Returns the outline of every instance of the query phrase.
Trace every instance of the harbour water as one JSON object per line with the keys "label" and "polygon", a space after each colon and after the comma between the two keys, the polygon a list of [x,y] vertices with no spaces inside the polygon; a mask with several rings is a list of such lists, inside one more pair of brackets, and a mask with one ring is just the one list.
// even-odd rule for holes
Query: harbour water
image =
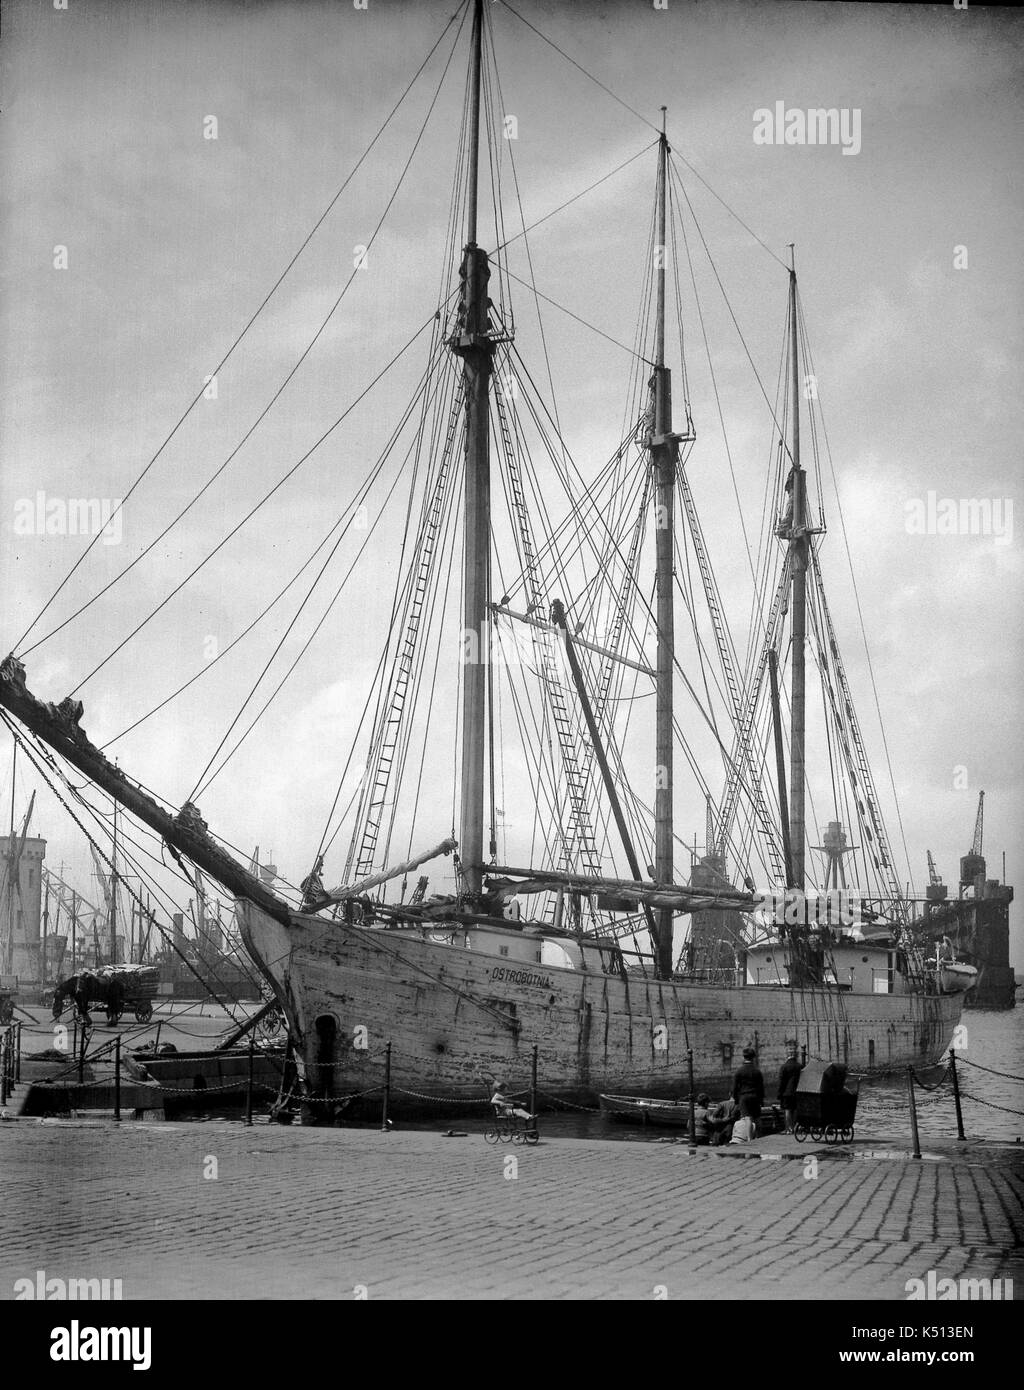
{"label": "harbour water", "polygon": [[[957,1066],[966,1134],[1002,1140],[1024,1142],[1024,1011],[1019,1008],[1002,1012],[965,1011],[962,1024],[964,1047],[957,1053]],[[857,1127],[873,1131],[909,1130],[907,1084],[905,1078],[888,1078],[863,1086],[858,1106]],[[952,1085],[947,1078],[936,1090],[928,1091],[917,1085],[915,1091],[922,1141],[927,1135],[955,1137],[956,1129]],[[943,1076],[941,1070],[924,1077],[932,1086]]]}

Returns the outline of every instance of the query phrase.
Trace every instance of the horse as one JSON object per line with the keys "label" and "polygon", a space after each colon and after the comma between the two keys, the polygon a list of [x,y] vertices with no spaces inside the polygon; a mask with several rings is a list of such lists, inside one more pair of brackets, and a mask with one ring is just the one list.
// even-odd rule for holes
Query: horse
{"label": "horse", "polygon": [[108,1026],[116,1026],[124,1010],[125,988],[123,981],[115,977],[98,976],[89,972],[83,972],[58,982],[55,990],[52,1008],[53,1018],[60,1018],[69,997],[75,1005],[77,1017],[86,1024],[92,1024],[89,1009],[90,1001],[105,1007]]}

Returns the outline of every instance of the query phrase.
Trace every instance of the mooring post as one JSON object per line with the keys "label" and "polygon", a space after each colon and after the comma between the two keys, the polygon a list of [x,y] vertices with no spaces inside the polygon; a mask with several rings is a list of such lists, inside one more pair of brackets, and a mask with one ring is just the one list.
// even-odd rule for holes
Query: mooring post
{"label": "mooring post", "polygon": [[83,1020],[82,1026],[79,1032],[78,1047],[78,1080],[80,1085],[84,1083],[84,1061],[87,1042],[87,1031]]}
{"label": "mooring post", "polygon": [[15,1083],[20,1083],[20,1069],[23,1021],[18,1020],[16,1027],[17,1031],[16,1036],[15,1066],[14,1079]]}
{"label": "mooring post", "polygon": [[114,1049],[115,1068],[114,1075],[114,1121],[120,1121],[121,1068],[121,1046],[122,1036],[119,1032],[115,1038]]}
{"label": "mooring post", "polygon": [[949,1052],[950,1062],[950,1069],[952,1080],[958,1133],[957,1135],[958,1141],[965,1141],[965,1136],[956,1064],[955,1049],[951,1047]]}
{"label": "mooring post", "polygon": [[388,1114],[390,1097],[391,1077],[391,1053],[392,1045],[390,1039],[385,1046],[385,1077],[384,1081],[382,1113],[381,1132],[387,1132],[389,1124]]}
{"label": "mooring post", "polygon": [[689,1091],[689,1122],[688,1126],[689,1136],[689,1144],[691,1148],[696,1148],[695,1117],[694,1078],[693,1057],[693,1050],[688,1048],[687,1055]]}
{"label": "mooring post", "polygon": [[911,1125],[912,1129],[913,1149],[912,1158],[921,1160],[921,1155],[917,1117],[913,1067],[908,1065],[907,1072]]}
{"label": "mooring post", "polygon": [[248,1060],[247,1079],[245,1124],[250,1127],[253,1123],[253,1096],[254,1074],[254,1038],[250,1033],[248,1049]]}

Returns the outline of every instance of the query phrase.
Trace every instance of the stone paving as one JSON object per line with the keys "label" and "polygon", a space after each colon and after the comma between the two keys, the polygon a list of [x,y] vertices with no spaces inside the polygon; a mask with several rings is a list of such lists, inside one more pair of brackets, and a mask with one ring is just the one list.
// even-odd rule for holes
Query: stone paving
{"label": "stone paving", "polygon": [[898,1144],[859,1139],[851,1160],[775,1138],[749,1150],[689,1151],[684,1143],[623,1143],[578,1139],[543,1140],[537,1148],[489,1147],[480,1135],[445,1138],[440,1132],[319,1129],[209,1121],[188,1124],[24,1119],[0,1125],[0,1298],[10,1299],[19,1277],[121,1278],[125,1298],[729,1299],[733,1298],[903,1300],[910,1278],[1013,1278],[1016,1297],[1024,1294],[1021,1207],[1024,1167],[1021,1145],[929,1145],[925,1160],[914,1162]]}

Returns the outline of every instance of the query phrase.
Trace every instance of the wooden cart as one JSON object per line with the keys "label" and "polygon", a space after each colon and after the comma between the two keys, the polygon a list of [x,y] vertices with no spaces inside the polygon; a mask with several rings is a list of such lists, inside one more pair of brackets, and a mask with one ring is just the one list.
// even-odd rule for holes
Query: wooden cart
{"label": "wooden cart", "polygon": [[[96,973],[101,977],[113,975],[120,979],[125,989],[124,1006],[126,1011],[132,1011],[137,1022],[146,1023],[151,1019],[154,1011],[154,1000],[158,993],[159,981],[159,969],[155,966],[129,965],[102,966]],[[121,1014],[109,1020],[114,1024],[120,1021]]]}
{"label": "wooden cart", "polygon": [[0,1026],[9,1024],[13,1020],[15,999],[18,991],[18,977],[14,975],[0,975]]}

